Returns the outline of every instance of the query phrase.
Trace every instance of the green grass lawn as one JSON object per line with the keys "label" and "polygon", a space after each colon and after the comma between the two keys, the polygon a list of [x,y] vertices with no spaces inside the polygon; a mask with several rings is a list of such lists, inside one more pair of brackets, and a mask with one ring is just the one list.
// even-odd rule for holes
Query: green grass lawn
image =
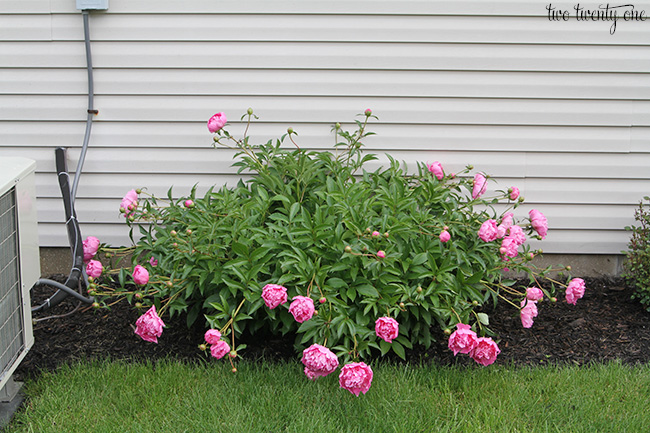
{"label": "green grass lawn", "polygon": [[6,432],[239,432],[551,432],[644,432],[650,429],[650,366],[626,367],[619,364],[597,365],[588,367],[488,368],[421,367],[385,364],[374,366],[375,375],[369,393],[357,397],[338,387],[338,373],[312,382],[306,379],[299,362],[288,364],[239,362],[237,374],[231,373],[229,363],[211,362],[205,367],[166,362],[153,365],[102,362],[63,368],[55,374],[46,374],[26,386],[28,401]]}

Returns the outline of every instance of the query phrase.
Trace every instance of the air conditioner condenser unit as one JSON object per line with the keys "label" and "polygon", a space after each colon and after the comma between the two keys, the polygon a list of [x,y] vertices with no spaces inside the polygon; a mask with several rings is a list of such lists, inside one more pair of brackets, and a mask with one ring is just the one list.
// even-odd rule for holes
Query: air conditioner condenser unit
{"label": "air conditioner condenser unit", "polygon": [[0,402],[7,402],[13,399],[19,387],[13,380],[13,373],[33,344],[30,290],[40,275],[40,269],[35,188],[35,174],[36,162],[25,158],[0,156]]}

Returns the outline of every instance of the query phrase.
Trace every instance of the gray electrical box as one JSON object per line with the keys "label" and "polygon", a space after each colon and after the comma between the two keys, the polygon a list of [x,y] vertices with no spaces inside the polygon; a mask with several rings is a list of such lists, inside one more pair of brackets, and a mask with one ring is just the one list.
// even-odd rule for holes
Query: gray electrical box
{"label": "gray electrical box", "polygon": [[79,10],[108,10],[109,6],[109,0],[76,0],[76,8]]}

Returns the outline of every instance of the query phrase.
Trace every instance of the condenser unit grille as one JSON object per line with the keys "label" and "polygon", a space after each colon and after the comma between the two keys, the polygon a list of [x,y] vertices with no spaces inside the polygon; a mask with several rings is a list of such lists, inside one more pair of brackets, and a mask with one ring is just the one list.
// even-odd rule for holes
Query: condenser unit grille
{"label": "condenser unit grille", "polygon": [[17,216],[15,189],[11,189],[0,197],[0,340],[2,344],[0,348],[0,379],[3,379],[8,370],[24,349],[24,342],[21,307],[21,290],[18,247]]}

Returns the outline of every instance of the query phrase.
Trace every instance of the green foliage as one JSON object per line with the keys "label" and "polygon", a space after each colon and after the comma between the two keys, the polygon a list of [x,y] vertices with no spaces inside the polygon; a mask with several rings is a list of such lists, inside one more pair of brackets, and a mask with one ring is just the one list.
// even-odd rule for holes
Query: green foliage
{"label": "green foliage", "polygon": [[[389,156],[389,166],[368,172],[365,165],[377,157],[361,151],[368,119],[375,116],[366,115],[363,122],[357,121],[354,133],[333,127],[338,141],[334,152],[315,152],[298,148],[293,130],[279,139],[259,146],[250,145],[247,135],[238,141],[223,129],[215,136],[215,143],[238,149],[235,166],[253,178],[234,187],[213,188],[199,198],[194,188],[189,196],[174,200],[170,189],[167,200],[143,196],[127,222],[142,235],[135,247],[134,260],[145,262],[152,256],[158,261],[156,268],[144,263],[153,275],[146,288],[113,293],[98,291],[98,295],[138,295],[157,305],[161,313],[187,312],[188,325],[200,318],[232,338],[245,330],[254,333],[264,326],[279,334],[297,332],[297,345],[324,344],[346,359],[367,355],[373,348],[383,354],[391,350],[404,359],[406,349],[418,343],[426,347],[443,334],[435,328],[449,331],[456,323],[472,323],[479,334],[489,333],[489,317],[479,309],[505,295],[524,296],[511,288],[512,281],[502,281],[502,269],[526,270],[533,255],[524,244],[518,257],[505,262],[499,252],[500,240],[484,242],[476,235],[485,219],[500,219],[504,212],[516,208],[521,201],[509,201],[507,190],[492,198],[472,198],[471,165],[456,175],[447,174],[440,181],[420,162],[415,173],[408,173],[406,167]],[[288,288],[289,300],[298,294],[316,300],[317,315],[300,325],[288,311],[288,303],[271,310],[265,306],[261,296],[265,284],[280,284]],[[390,344],[375,336],[375,319],[386,315],[399,321],[399,336]],[[438,238],[443,229],[450,233],[451,241],[444,243]],[[493,206],[501,201],[509,205],[500,213]],[[288,137],[297,149],[287,149],[283,144]]]}
{"label": "green foliage", "polygon": [[[633,298],[638,299],[650,312],[650,212],[641,200],[634,216],[639,225],[624,228],[633,233],[628,246],[630,250],[625,252],[627,259],[625,263],[625,269],[624,276],[628,282],[634,285],[636,289]],[[650,197],[645,196],[643,200],[650,201]]]}

